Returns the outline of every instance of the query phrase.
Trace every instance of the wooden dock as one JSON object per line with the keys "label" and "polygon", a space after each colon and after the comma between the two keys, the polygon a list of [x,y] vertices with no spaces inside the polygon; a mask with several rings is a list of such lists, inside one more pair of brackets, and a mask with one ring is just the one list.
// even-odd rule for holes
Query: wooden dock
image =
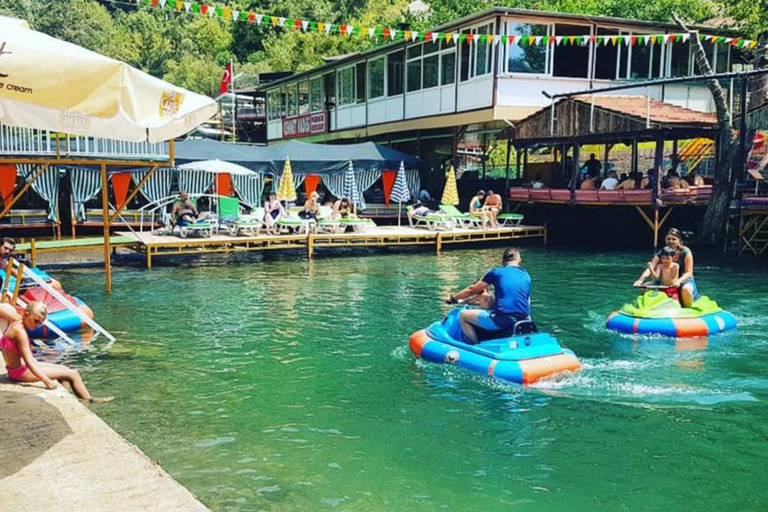
{"label": "wooden dock", "polygon": [[455,229],[447,231],[434,231],[406,226],[378,226],[359,233],[355,232],[336,234],[311,233],[305,234],[241,236],[235,237],[219,234],[208,237],[195,237],[183,238],[175,236],[153,234],[146,232],[119,232],[120,237],[133,237],[136,243],[129,246],[146,255],[147,267],[151,269],[153,261],[157,258],[183,255],[230,254],[245,252],[276,250],[305,250],[308,257],[312,258],[317,250],[344,247],[373,247],[434,246],[438,254],[446,245],[457,244],[478,244],[525,239],[541,239],[546,245],[547,231],[545,226],[530,226],[521,225],[486,230],[476,229]]}

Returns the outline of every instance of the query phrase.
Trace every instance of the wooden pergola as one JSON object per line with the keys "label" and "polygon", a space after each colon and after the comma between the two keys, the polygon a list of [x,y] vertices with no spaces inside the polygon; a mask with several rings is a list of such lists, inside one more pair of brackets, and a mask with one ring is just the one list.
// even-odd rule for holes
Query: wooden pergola
{"label": "wooden pergola", "polygon": [[[110,293],[112,289],[111,274],[111,262],[110,229],[113,223],[120,215],[124,207],[136,196],[158,167],[163,166],[173,167],[175,161],[174,148],[174,142],[172,139],[169,143],[169,153],[167,159],[153,160],[113,159],[76,157],[69,157],[58,152],[54,157],[0,157],[0,164],[30,164],[38,167],[23,187],[12,198],[0,214],[0,218],[6,215],[13,206],[45,171],[48,167],[63,165],[74,166],[78,165],[87,166],[99,166],[101,173],[103,233],[104,240],[105,282],[105,290]],[[110,167],[146,167],[150,169],[134,188],[123,203],[115,205],[115,212],[110,216],[108,193],[108,171]]]}
{"label": "wooden pergola", "polygon": [[631,171],[638,172],[638,144],[642,142],[655,142],[654,164],[650,179],[652,185],[651,202],[648,206],[648,212],[641,206],[634,206],[654,233],[654,247],[658,245],[658,233],[671,212],[671,206],[660,219],[659,210],[664,206],[660,200],[661,185],[659,177],[664,157],[664,141],[673,141],[673,153],[677,154],[677,141],[695,138],[706,138],[714,140],[717,154],[718,127],[715,115],[691,110],[639,95],[626,96],[593,94],[562,98],[506,129],[502,134],[517,151],[517,168],[521,169],[521,160],[527,164],[529,150],[550,147],[564,156],[571,148],[573,152],[572,169],[566,169],[566,158],[560,158],[563,175],[570,174],[569,185],[572,201],[575,202],[579,162],[580,146],[587,144],[604,144],[606,162],[611,146],[618,144],[630,145],[632,150]]}

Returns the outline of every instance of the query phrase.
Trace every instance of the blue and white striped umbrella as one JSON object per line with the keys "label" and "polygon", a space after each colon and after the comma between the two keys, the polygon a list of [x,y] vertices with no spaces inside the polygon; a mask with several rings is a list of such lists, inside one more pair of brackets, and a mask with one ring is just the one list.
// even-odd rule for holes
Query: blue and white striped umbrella
{"label": "blue and white striped umbrella", "polygon": [[403,162],[401,162],[390,196],[390,200],[399,203],[407,202],[411,199],[411,195],[408,186]]}
{"label": "blue and white striped umbrella", "polygon": [[351,204],[360,207],[361,200],[356,181],[353,165],[350,160],[347,171],[345,173],[342,193],[344,197],[348,198]]}
{"label": "blue and white striped umbrella", "polygon": [[392,190],[390,194],[390,200],[398,203],[398,227],[401,223],[401,204],[410,200],[411,196],[408,186],[405,173],[404,164],[402,160],[394,182]]}

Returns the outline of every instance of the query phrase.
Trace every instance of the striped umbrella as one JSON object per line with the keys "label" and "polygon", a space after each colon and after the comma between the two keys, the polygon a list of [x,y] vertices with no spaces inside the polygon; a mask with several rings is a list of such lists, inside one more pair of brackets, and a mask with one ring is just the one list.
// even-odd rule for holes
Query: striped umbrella
{"label": "striped umbrella", "polygon": [[347,171],[345,173],[342,191],[343,196],[349,199],[350,203],[357,208],[361,208],[361,198],[358,189],[354,172],[352,161],[350,161]]}
{"label": "striped umbrella", "polygon": [[288,157],[286,157],[282,176],[281,176],[277,193],[277,200],[294,201],[297,199],[296,192],[293,185],[293,179],[290,161]]}
{"label": "striped umbrella", "polygon": [[459,203],[459,197],[457,189],[456,176],[455,170],[453,166],[451,166],[446,174],[446,183],[442,197],[441,204],[457,206]]}
{"label": "striped umbrella", "polygon": [[402,203],[410,200],[411,196],[408,187],[405,174],[404,164],[402,160],[390,195],[390,200],[398,202],[398,226],[400,226],[401,220],[400,216]]}

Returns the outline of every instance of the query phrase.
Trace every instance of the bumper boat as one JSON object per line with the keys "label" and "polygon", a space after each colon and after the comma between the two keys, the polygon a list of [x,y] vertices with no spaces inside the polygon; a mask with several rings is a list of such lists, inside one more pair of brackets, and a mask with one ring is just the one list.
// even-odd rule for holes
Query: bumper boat
{"label": "bumper boat", "polygon": [[619,310],[611,313],[606,320],[606,329],[631,334],[659,334],[671,337],[691,337],[706,336],[723,332],[736,328],[737,324],[736,317],[731,313],[720,308],[716,302],[703,295],[689,308],[683,308],[678,301],[669,297],[663,290],[651,289],[638,296],[632,303],[626,304]]}
{"label": "bumper boat", "polygon": [[463,342],[459,322],[459,316],[464,307],[450,311],[443,321],[436,322],[427,328],[417,331],[410,336],[410,350],[418,357],[431,362],[450,364],[519,384],[530,384],[542,378],[565,371],[577,371],[580,367],[580,363],[573,352],[560,346],[557,340],[549,334],[538,332],[534,323],[530,321],[519,322],[506,332],[489,332],[478,329],[482,341],[474,346]]}
{"label": "bumper boat", "polygon": [[[66,333],[76,332],[88,327],[82,319],[48,291],[38,285],[31,279],[25,278],[21,284],[19,298],[26,304],[35,301],[44,302],[49,312],[47,320]],[[53,287],[69,302],[74,305],[89,318],[93,319],[93,313],[90,307],[78,298],[70,296],[61,289],[57,282]],[[44,325],[40,325],[36,330],[30,333],[33,338],[58,338],[57,334]],[[52,278],[42,270],[35,268],[29,269],[38,277],[50,283]],[[12,278],[8,288],[12,289],[15,285],[15,278]]]}

